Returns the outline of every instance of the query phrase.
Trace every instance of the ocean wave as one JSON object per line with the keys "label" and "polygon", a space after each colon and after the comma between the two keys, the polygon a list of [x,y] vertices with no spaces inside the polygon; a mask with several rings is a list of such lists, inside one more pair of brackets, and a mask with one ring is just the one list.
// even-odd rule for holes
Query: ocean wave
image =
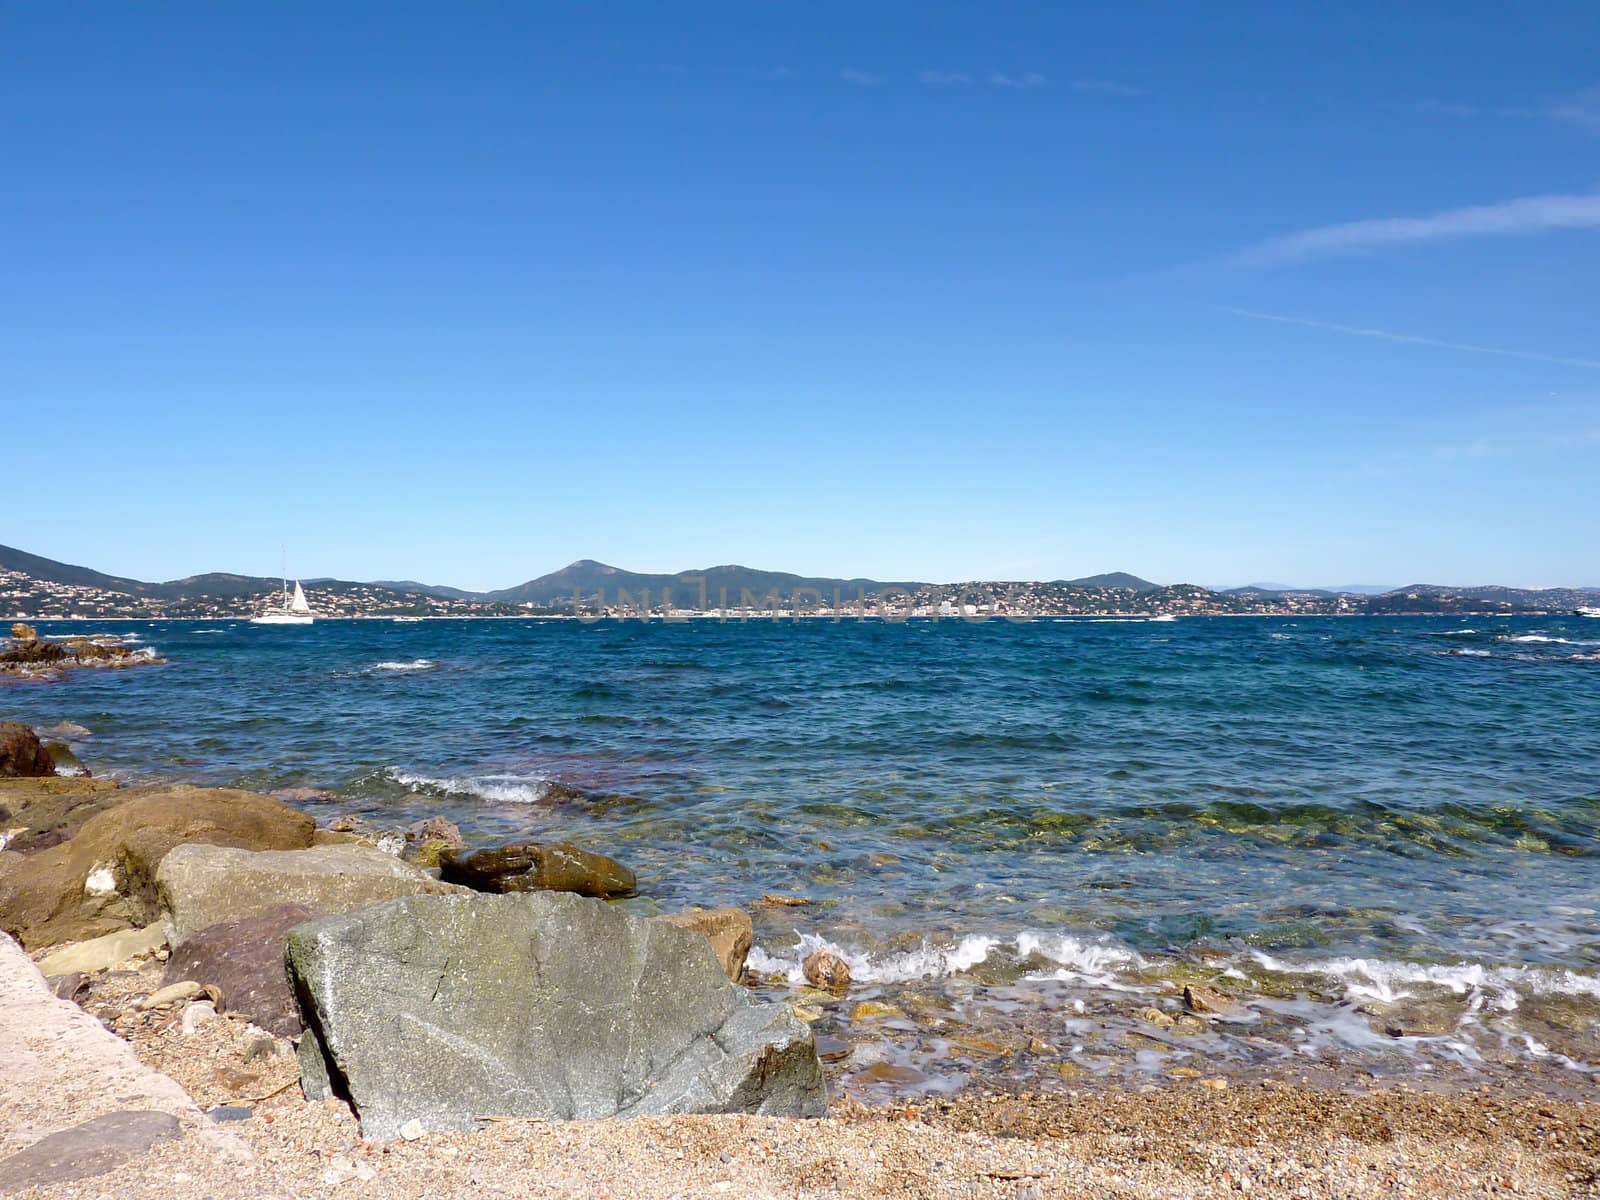
{"label": "ocean wave", "polygon": [[1437,652],[1442,656],[1461,657],[1493,657],[1492,652],[1487,650],[1468,648],[1453,648]]}
{"label": "ocean wave", "polygon": [[1582,974],[1569,968],[1518,966],[1492,966],[1476,963],[1434,964],[1360,957],[1344,957],[1298,962],[1281,959],[1260,950],[1251,953],[1255,963],[1267,971],[1289,975],[1319,975],[1338,981],[1348,999],[1388,1003],[1417,996],[1414,987],[1440,988],[1469,999],[1469,1007],[1491,1006],[1506,1012],[1514,1009],[1528,995],[1581,997],[1600,1001],[1600,977]]}
{"label": "ocean wave", "polygon": [[852,978],[865,983],[894,983],[958,975],[988,961],[998,952],[1008,954],[1024,965],[1041,959],[1050,964],[1025,978],[1067,980],[1122,990],[1132,990],[1118,981],[1116,974],[1145,967],[1147,961],[1133,951],[1107,939],[1081,938],[1075,935],[1023,932],[1014,939],[972,934],[942,946],[925,941],[914,949],[879,953],[856,950],[813,933],[802,934],[795,946],[776,954],[758,946],[752,948],[748,962],[756,972],[782,975],[791,983],[804,982],[802,961],[814,951],[825,950],[842,957],[850,967]]}
{"label": "ocean wave", "polygon": [[381,661],[372,665],[366,669],[367,673],[393,673],[426,671],[438,669],[442,664],[436,660],[421,658],[407,661]]}
{"label": "ocean wave", "polygon": [[555,780],[536,775],[494,774],[471,776],[432,776],[387,767],[384,773],[388,779],[414,793],[448,797],[464,798],[499,803],[536,804],[546,802],[557,787]]}
{"label": "ocean wave", "polygon": [[1516,635],[1502,636],[1495,639],[1515,643],[1575,644],[1569,639],[1538,634],[1528,634],[1524,635]]}

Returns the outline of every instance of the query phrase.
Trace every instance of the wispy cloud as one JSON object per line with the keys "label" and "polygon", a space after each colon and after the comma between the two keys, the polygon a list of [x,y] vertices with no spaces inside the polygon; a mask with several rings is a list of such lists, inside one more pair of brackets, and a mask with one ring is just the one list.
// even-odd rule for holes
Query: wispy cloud
{"label": "wispy cloud", "polygon": [[1548,121],[1572,125],[1590,132],[1600,133],[1600,84],[1547,103],[1517,106],[1498,106],[1442,101],[1432,98],[1416,105],[1417,111],[1428,114],[1462,118],[1482,117]]}
{"label": "wispy cloud", "polygon": [[918,80],[925,84],[939,86],[964,85],[972,82],[972,77],[966,73],[950,71],[942,71],[934,69],[924,69],[918,73]]}
{"label": "wispy cloud", "polygon": [[1111,81],[1088,79],[1075,79],[1070,84],[1072,89],[1079,92],[1114,96],[1131,97],[1143,95],[1144,89]]}
{"label": "wispy cloud", "polygon": [[1428,114],[1467,118],[1478,116],[1481,110],[1476,105],[1447,102],[1430,99],[1418,103],[1416,107],[1418,112]]}
{"label": "wispy cloud", "polygon": [[1518,198],[1497,204],[1452,209],[1421,217],[1390,217],[1324,226],[1266,240],[1234,257],[1235,265],[1261,265],[1369,249],[1387,245],[1410,244],[1462,238],[1524,235],[1550,230],[1600,227],[1600,191],[1577,195],[1550,195]]}
{"label": "wispy cloud", "polygon": [[1221,311],[1248,319],[1302,327],[1348,335],[1455,351],[1514,358],[1589,369],[1600,370],[1600,361],[1455,342],[1382,330],[1352,326],[1331,322],[1225,306]]}
{"label": "wispy cloud", "polygon": [[841,71],[841,78],[847,82],[861,86],[870,86],[878,84],[882,81],[881,77],[853,68],[846,68]]}
{"label": "wispy cloud", "polygon": [[1044,86],[1047,81],[1043,75],[1035,72],[1029,72],[1017,75],[1012,75],[1000,72],[992,72],[987,79],[991,85],[998,87],[1025,88],[1035,88]]}

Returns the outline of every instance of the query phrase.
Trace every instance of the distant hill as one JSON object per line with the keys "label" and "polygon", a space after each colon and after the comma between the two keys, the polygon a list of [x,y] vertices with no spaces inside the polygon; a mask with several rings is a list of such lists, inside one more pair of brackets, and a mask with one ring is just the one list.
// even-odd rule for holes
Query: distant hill
{"label": "distant hill", "polygon": [[913,582],[885,582],[860,578],[805,577],[788,573],[759,570],[737,565],[723,565],[671,574],[652,574],[633,572],[584,558],[559,570],[508,589],[485,593],[485,598],[506,603],[547,605],[570,603],[575,596],[586,599],[603,594],[614,599],[620,590],[639,602],[647,590],[655,603],[668,593],[675,604],[699,606],[703,590],[706,606],[737,605],[746,591],[759,601],[774,592],[782,599],[813,591],[830,602],[836,590],[845,598],[894,590],[912,591],[929,585]]}
{"label": "distant hill", "polygon": [[423,584],[415,581],[393,581],[382,580],[369,582],[369,586],[395,592],[453,599],[474,600],[481,599],[484,593],[460,589],[448,586]]}
{"label": "distant hill", "polygon": [[1160,590],[1163,586],[1125,572],[1112,572],[1064,581],[1068,586],[1129,590],[1140,593]]}
{"label": "distant hill", "polygon": [[0,569],[18,571],[43,581],[76,586],[93,587],[140,596],[145,585],[135,580],[107,575],[97,571],[48,559],[0,544]]}

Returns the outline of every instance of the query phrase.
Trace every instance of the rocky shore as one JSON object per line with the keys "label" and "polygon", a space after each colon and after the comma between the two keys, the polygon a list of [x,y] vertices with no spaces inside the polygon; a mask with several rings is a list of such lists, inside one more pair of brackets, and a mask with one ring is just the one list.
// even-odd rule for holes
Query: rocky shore
{"label": "rocky shore", "polygon": [[0,680],[11,678],[20,680],[49,681],[58,679],[67,671],[82,668],[118,669],[164,662],[153,650],[129,646],[121,639],[109,636],[75,636],[52,640],[43,637],[30,625],[19,622],[12,625],[9,640],[0,643]]}
{"label": "rocky shore", "polygon": [[[1327,1087],[1193,1070],[1136,1088],[1057,1077],[1049,1093],[970,1086],[949,1097],[896,1087],[895,1064],[877,1061],[885,1102],[866,1106],[835,1084],[850,1043],[815,1031],[843,1006],[854,1024],[896,1023],[905,1013],[852,991],[849,963],[825,950],[806,957],[798,994],[750,973],[751,913],[732,908],[646,917],[615,903],[641,887],[625,864],[562,840],[473,847],[442,817],[387,831],[350,818],[323,825],[282,799],[227,788],[121,787],[88,774],[59,776],[52,751],[26,726],[0,722],[0,967],[11,1002],[0,1010],[0,1060],[44,1065],[3,1075],[7,1116],[0,1116],[0,1194],[295,1196],[346,1190],[353,1195],[867,1196],[1265,1195],[1592,1195],[1600,1182],[1600,1105],[1544,1094],[1536,1076],[1480,1078],[1450,1095],[1344,1076]],[[158,1110],[116,1100],[126,1089],[53,1089],[50,1062],[114,1060],[113,1036],[134,1051],[149,1095],[188,1097]],[[1197,979],[1145,1019],[1152,1044],[1230,1014],[1233,997]],[[994,1055],[1051,1058],[1053,1047],[994,1044]],[[62,1014],[55,1035],[39,1035],[40,1014]],[[778,912],[800,899],[771,894],[764,906]]]}

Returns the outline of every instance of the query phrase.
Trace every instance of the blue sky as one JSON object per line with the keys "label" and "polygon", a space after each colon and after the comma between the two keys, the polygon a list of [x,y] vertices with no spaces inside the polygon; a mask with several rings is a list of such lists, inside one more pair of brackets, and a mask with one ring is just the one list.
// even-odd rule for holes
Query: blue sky
{"label": "blue sky", "polygon": [[888,4],[11,6],[0,21],[0,380],[11,445],[0,464],[0,542],[118,573],[165,578],[211,569],[272,572],[285,542],[295,572],[506,586],[584,555],[647,571],[725,563],[886,578],[1057,577],[1123,568],[1163,581],[1600,583],[1600,7],[1590,4],[1106,6]]}

